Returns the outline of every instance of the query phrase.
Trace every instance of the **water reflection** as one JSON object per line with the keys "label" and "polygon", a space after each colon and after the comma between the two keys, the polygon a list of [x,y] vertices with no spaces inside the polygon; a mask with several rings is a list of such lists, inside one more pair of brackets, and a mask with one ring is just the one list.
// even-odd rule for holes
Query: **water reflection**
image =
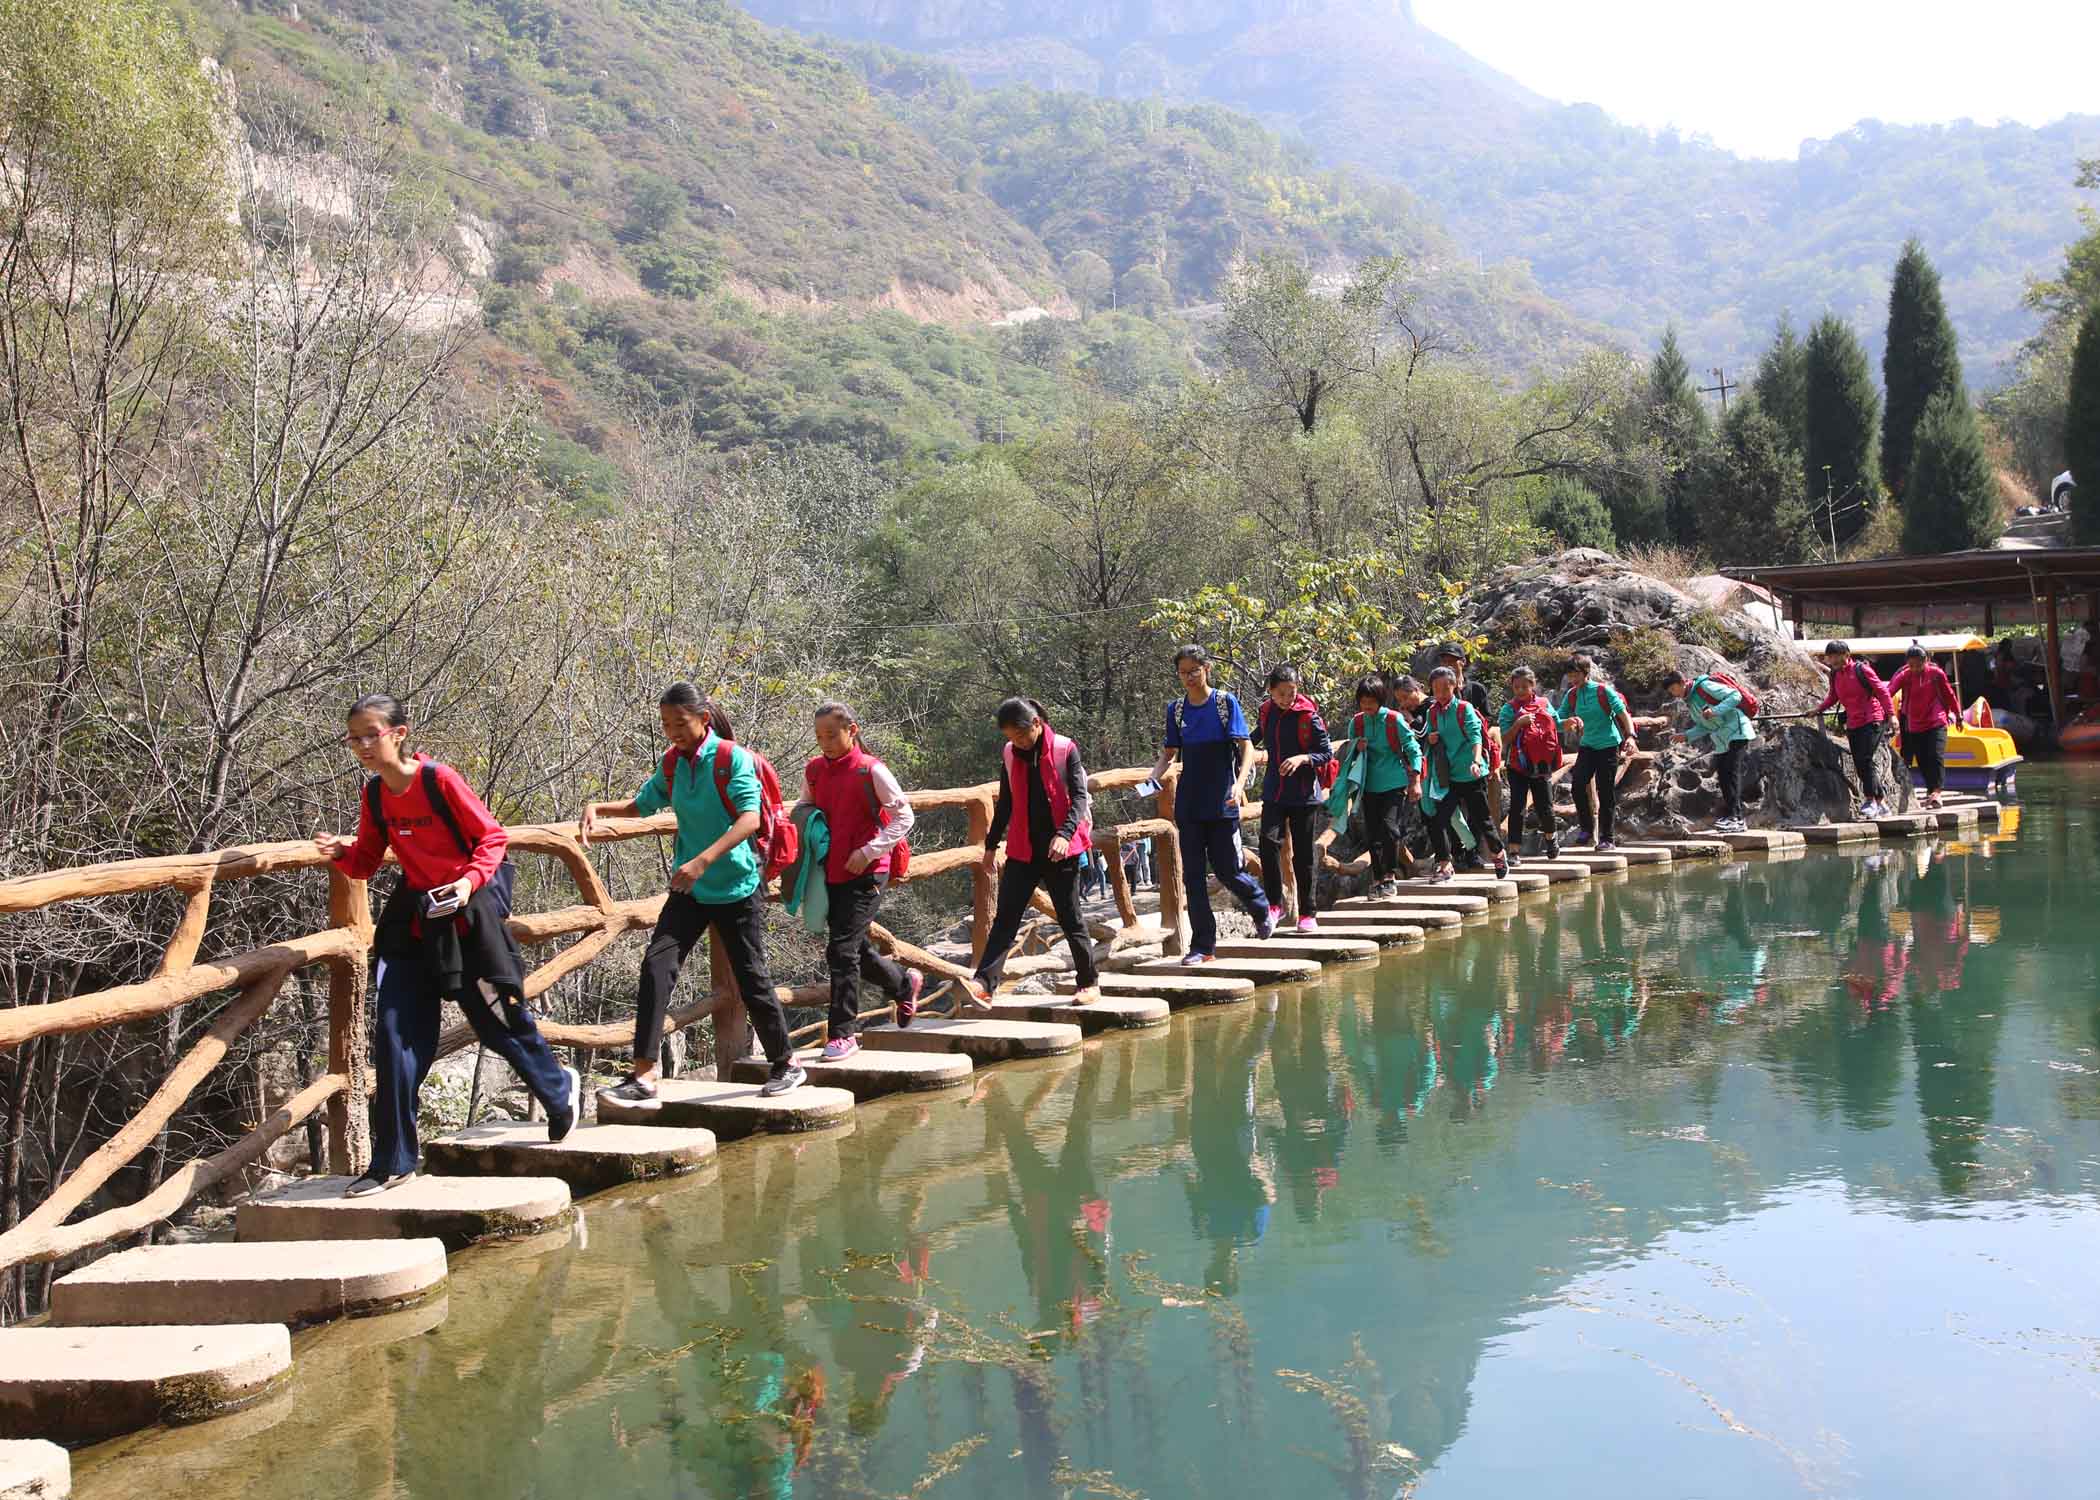
{"label": "water reflection", "polygon": [[[289,1412],[235,1441],[145,1439],[85,1459],[77,1492],[446,1496],[463,1493],[811,1497],[928,1494],[1390,1494],[1424,1470],[1441,1494],[1888,1491],[1909,1461],[1860,1423],[1889,1416],[1862,1388],[1968,1413],[2015,1473],[2086,1473],[2099,1454],[2079,1384],[2028,1379],[1992,1344],[2010,1401],[1963,1383],[1980,1329],[2007,1326],[2055,1351],[2093,1339],[2091,1304],[2036,1278],[1947,1275],[1996,1222],[2033,1258],[2036,1212],[2089,1237],[2100,1157],[2100,1044],[2090,892],[2100,870],[2082,797],[2049,798],[2038,775],[2018,845],[1944,844],[1706,869],[1568,894],[1265,1003],[1181,1018],[1166,1037],[1108,1038],[1057,1064],[986,1071],[967,1094],[864,1108],[852,1132],[725,1151],[718,1182],[629,1192],[591,1205],[589,1245],[458,1259],[447,1319],[396,1342],[301,1358]],[[1584,1433],[1581,1449],[1520,1436],[1546,1409]],[[1853,1399],[1818,1405],[1799,1393],[1842,1362]],[[1814,1266],[1873,1267],[1873,1315],[1863,1322],[1856,1285]],[[1717,1472],[1716,1442],[1759,1454]]]}

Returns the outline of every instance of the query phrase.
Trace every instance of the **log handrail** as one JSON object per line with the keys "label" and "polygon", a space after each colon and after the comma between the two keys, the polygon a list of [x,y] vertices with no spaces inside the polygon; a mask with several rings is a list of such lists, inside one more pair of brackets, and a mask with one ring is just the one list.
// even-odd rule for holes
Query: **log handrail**
{"label": "log handrail", "polygon": [[[255,1162],[278,1139],[326,1107],[332,1171],[359,1172],[370,1156],[359,1105],[367,1087],[364,1031],[368,965],[374,934],[367,884],[348,880],[307,839],[242,845],[200,853],[105,862],[0,880],[0,916],[73,902],[175,889],[187,899],[150,978],[49,1001],[0,1009],[0,1053],[45,1036],[87,1031],[152,1018],[226,990],[239,991],[134,1115],[0,1239],[0,1269],[77,1254],[152,1227],[181,1211],[194,1196]],[[315,964],[329,971],[329,1068],[236,1142],[210,1158],[186,1162],[138,1201],[65,1222],[150,1144],[237,1041],[265,1015],[292,975]],[[508,926],[524,948],[576,939],[526,976],[526,995],[534,999],[601,958],[622,936],[653,927],[666,896],[615,900],[573,822],[509,825],[510,850],[557,860],[576,889],[578,904],[511,916]],[[329,925],[250,950],[199,962],[216,888],[224,882],[326,869],[330,880]],[[968,817],[967,843],[914,856],[905,883],[967,870],[972,881],[972,949],[980,947],[992,921],[994,880],[980,865],[998,791],[995,782],[910,793],[916,811],[962,810]],[[1136,919],[1117,853],[1127,839],[1172,833],[1173,775],[1158,798],[1158,816],[1109,825],[1100,842],[1125,922]],[[966,979],[970,971],[876,925],[870,935],[882,949],[942,980]],[[709,993],[672,1012],[669,1024],[680,1028],[708,1016],[742,1019],[742,1000],[720,975]],[[549,1023],[540,1028],[550,1043],[584,1048],[620,1046],[631,1036],[631,1024],[587,1026]],[[1176,856],[1170,838],[1161,846],[1162,922],[1170,952],[1182,942]],[[601,821],[593,844],[671,835],[676,820],[667,813]],[[1127,790],[1147,779],[1147,767],[1092,773],[1088,785],[1097,792]],[[778,991],[784,1004],[821,1005],[828,987],[808,985]],[[471,1029],[458,1026],[440,1038],[441,1057],[471,1043]],[[800,1041],[824,1034],[821,1021],[793,1034]]]}

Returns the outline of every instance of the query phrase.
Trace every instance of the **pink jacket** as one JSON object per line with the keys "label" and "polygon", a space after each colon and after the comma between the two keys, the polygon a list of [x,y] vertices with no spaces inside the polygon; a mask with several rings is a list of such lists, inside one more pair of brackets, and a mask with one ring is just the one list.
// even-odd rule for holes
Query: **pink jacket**
{"label": "pink jacket", "polygon": [[1887,685],[1891,694],[1902,693],[1904,727],[1913,732],[1931,731],[1947,725],[1960,716],[1960,705],[1954,689],[1945,671],[1936,664],[1926,660],[1922,665],[1907,664]]}
{"label": "pink jacket", "polygon": [[1820,713],[1842,703],[1848,729],[1858,729],[1895,718],[1894,704],[1888,687],[1871,667],[1856,657],[1849,657],[1834,673],[1830,692],[1815,711]]}

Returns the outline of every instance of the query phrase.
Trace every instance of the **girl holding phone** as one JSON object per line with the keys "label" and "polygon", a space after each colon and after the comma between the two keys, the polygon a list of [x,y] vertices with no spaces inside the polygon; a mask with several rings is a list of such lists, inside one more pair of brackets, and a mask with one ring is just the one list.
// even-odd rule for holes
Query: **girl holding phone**
{"label": "girl holding phone", "polygon": [[442,1002],[457,1002],[480,1041],[510,1064],[548,1113],[549,1140],[559,1142],[573,1129],[580,1107],[580,1080],[574,1069],[559,1065],[523,1000],[523,959],[505,923],[509,915],[508,834],[454,768],[406,750],[410,720],[405,706],[387,694],[362,697],[349,710],[347,744],[368,773],[356,837],[317,832],[313,843],[350,880],[369,880],[392,848],[403,879],[383,910],[374,939],[377,973],[372,1062],[377,1087],[369,1108],[373,1152],[371,1167],[346,1190],[353,1197],[382,1192],[413,1175],[419,1159],[418,1092],[436,1058]]}

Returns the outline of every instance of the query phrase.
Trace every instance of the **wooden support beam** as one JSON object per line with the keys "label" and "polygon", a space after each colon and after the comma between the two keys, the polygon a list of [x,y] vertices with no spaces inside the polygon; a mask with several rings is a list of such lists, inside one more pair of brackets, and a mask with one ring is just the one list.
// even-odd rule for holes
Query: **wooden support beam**
{"label": "wooden support beam", "polygon": [[[995,894],[995,876],[983,870],[981,864],[972,871],[972,899],[971,942],[973,957],[980,957],[989,935],[994,914]],[[968,835],[970,848],[981,851],[989,835],[994,802],[981,798],[970,804],[968,812]]]}
{"label": "wooden support beam", "polygon": [[[370,1135],[366,1102],[369,1071],[366,1041],[370,974],[364,952],[329,961],[329,1071],[349,1080],[346,1089],[329,1097],[326,1106],[330,1171],[342,1175],[359,1175],[370,1165]],[[368,948],[373,928],[368,882],[351,881],[331,864],[330,871],[330,924],[357,933]]]}
{"label": "wooden support beam", "polygon": [[2056,585],[2052,579],[2048,586],[2045,603],[2046,617],[2046,678],[2054,723],[2061,729],[2066,720],[2065,698],[2062,680],[2061,645],[2059,615],[2059,597]]}

